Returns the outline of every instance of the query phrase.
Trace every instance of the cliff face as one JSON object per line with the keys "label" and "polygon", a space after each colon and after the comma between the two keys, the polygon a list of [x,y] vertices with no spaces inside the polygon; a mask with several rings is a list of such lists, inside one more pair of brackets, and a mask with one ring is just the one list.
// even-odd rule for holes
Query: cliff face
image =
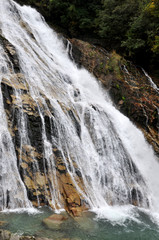
{"label": "cliff face", "polygon": [[[14,144],[17,157],[17,163],[21,177],[26,187],[29,200],[31,200],[34,206],[48,205],[58,209],[60,203],[70,214],[75,216],[79,214],[82,210],[86,209],[86,206],[75,186],[69,173],[66,167],[66,161],[69,159],[64,159],[63,153],[56,146],[52,146],[52,154],[49,161],[45,160],[44,140],[41,132],[46,131],[47,139],[51,139],[51,135],[53,132],[55,139],[58,134],[57,125],[50,117],[51,112],[55,117],[55,109],[50,104],[49,100],[44,94],[43,96],[47,104],[48,110],[42,101],[35,101],[32,96],[25,78],[23,74],[20,70],[19,62],[16,51],[13,45],[2,36],[0,38],[0,46],[2,46],[4,50],[4,54],[8,55],[8,60],[7,65],[11,67],[9,68],[11,79],[2,78],[1,85],[4,106],[6,113],[9,128]],[[63,111],[65,111],[70,117],[77,130],[80,131],[78,121],[74,115],[73,110],[66,107],[61,103]],[[80,171],[74,162],[74,167],[76,170],[76,179],[80,187],[82,188],[82,179],[80,173]],[[39,106],[44,110],[44,123],[42,123],[42,118],[40,117]],[[57,202],[52,203],[53,195],[52,197],[53,191],[56,196]],[[54,166],[51,164],[52,160],[55,164]],[[56,189],[52,189],[54,188],[56,182]],[[42,129],[44,125],[46,129]],[[25,131],[28,133],[23,133]]]}
{"label": "cliff face", "polygon": [[[27,190],[28,199],[36,206],[48,205],[54,209],[64,207],[72,216],[79,216],[83,210],[89,209],[89,205],[84,197],[85,191],[84,186],[84,181],[81,172],[81,170],[76,161],[72,151],[67,148],[65,141],[60,134],[66,135],[67,124],[63,118],[64,124],[59,117],[63,116],[67,116],[69,122],[71,122],[72,133],[75,132],[79,142],[81,138],[81,127],[78,114],[72,106],[59,99],[53,105],[50,101],[51,98],[55,99],[55,93],[51,91],[52,97],[48,98],[45,92],[41,92],[37,100],[32,93],[32,89],[21,70],[17,50],[8,40],[1,36],[0,39],[0,45],[3,49],[9,73],[6,77],[2,77],[1,86],[4,108],[6,113],[9,130],[14,144],[20,176]],[[73,56],[80,66],[84,66],[99,79],[102,83],[109,91],[118,107],[122,111],[135,121],[137,119],[137,123],[147,135],[154,137],[153,133],[146,130],[148,129],[155,131],[155,120],[156,115],[151,116],[151,125],[141,110],[143,105],[139,109],[138,106],[141,100],[135,92],[137,88],[140,93],[140,83],[136,87],[134,74],[139,74],[135,68],[133,73],[133,66],[127,66],[128,70],[125,68],[126,61],[114,53],[110,54],[103,50],[87,43],[73,39]],[[135,181],[130,196],[128,200],[131,204],[138,205],[137,198],[142,195],[139,190],[135,189]],[[88,111],[85,117],[87,128],[91,130],[93,126]],[[74,97],[77,98],[79,94],[78,89],[74,89]],[[59,110],[63,115],[59,116],[56,107],[58,103]],[[143,82],[147,79],[144,75],[140,73]],[[91,185],[90,179],[86,175],[88,183]],[[134,171],[137,176],[138,170],[134,167]],[[148,86],[154,92],[149,83],[145,86]],[[0,70],[5,73],[6,68]],[[90,107],[96,111],[96,107]],[[70,142],[69,136],[65,136]],[[148,109],[144,107],[144,112]],[[77,152],[81,156],[81,152]],[[148,108],[151,109],[151,104]],[[130,103],[132,99],[132,106]],[[156,141],[153,142],[157,145]]]}
{"label": "cliff face", "polygon": [[[68,155],[66,147],[58,144],[60,131],[65,135],[65,126],[59,125],[62,123],[56,119],[58,118],[56,108],[50,102],[44,91],[40,93],[42,98],[39,96],[38,100],[34,98],[25,76],[21,70],[18,55],[14,46],[7,40],[0,35],[0,45],[3,49],[9,71],[9,78],[2,78],[1,85],[4,106],[7,118],[9,130],[14,144],[20,176],[26,187],[28,197],[32,202],[34,206],[48,205],[57,209],[63,206],[72,216],[79,216],[81,212],[89,207],[80,192],[85,190],[83,188],[84,185],[81,171],[73,157]],[[143,132],[148,141],[152,144],[157,154],[159,154],[158,129],[158,109],[159,101],[158,90],[153,87],[148,77],[144,74],[143,70],[137,68],[125,60],[114,52],[110,54],[103,49],[82,41],[75,39],[70,39],[74,51],[69,55],[75,59],[80,68],[83,66],[90,72],[96,76],[110,93],[118,109],[130,118]],[[68,117],[72,127],[76,133],[78,138],[81,139],[81,128],[78,114],[72,106],[58,99],[57,101],[61,111]],[[132,204],[137,205],[137,192],[133,187],[131,199]],[[46,150],[47,144],[49,144],[48,149],[51,145],[51,154],[47,157]],[[78,89],[74,89],[74,97],[77,98],[79,94]],[[88,115],[87,124],[90,129],[92,126]],[[6,69],[2,67],[1,71],[5,73]],[[51,92],[53,98],[55,98],[54,92]],[[44,139],[44,132],[47,139]],[[67,77],[66,81],[70,81]],[[95,107],[91,107],[96,111]],[[52,199],[56,199],[53,203]]]}
{"label": "cliff face", "polygon": [[[2,1],[1,7],[2,18],[0,28],[1,33],[4,37],[0,36],[0,76],[1,80],[0,103],[1,122],[0,137],[0,183],[0,209],[23,207],[31,207],[30,201],[36,206],[48,205],[56,210],[64,208],[73,216],[79,216],[82,211],[89,208],[99,208],[99,206],[132,204],[148,208],[149,204],[146,182],[140,173],[140,169],[131,150],[124,141],[125,129],[121,123],[119,132],[118,117],[125,119],[129,127],[133,128],[129,121],[112,106],[108,94],[104,95],[96,80],[87,71],[78,69],[69,59],[67,50],[72,48],[68,42],[66,50],[56,33],[50,29],[36,10],[26,7],[22,8],[11,1]],[[117,107],[140,127],[149,141],[153,144],[156,153],[158,153],[158,90],[142,70],[135,68],[131,63],[127,62],[114,52],[110,54],[103,49],[72,38],[73,50],[70,54],[70,58],[74,58],[80,67],[84,66],[101,82],[110,93]],[[132,137],[131,133],[127,139]]]}
{"label": "cliff face", "polygon": [[139,67],[137,67],[114,52],[110,53],[106,52],[104,49],[76,39],[70,39],[70,41],[73,45],[73,57],[75,61],[81,67],[83,66],[95,76],[109,92],[111,96],[113,101],[118,109],[123,113],[141,129],[144,134],[146,139],[153,147],[157,155],[159,156],[159,140],[158,136],[159,124],[159,89],[154,84],[149,76]]}

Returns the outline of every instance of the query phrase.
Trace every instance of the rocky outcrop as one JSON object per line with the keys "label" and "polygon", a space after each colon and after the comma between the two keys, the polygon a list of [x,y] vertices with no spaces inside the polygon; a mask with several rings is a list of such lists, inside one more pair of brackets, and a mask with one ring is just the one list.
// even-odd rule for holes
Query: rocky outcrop
{"label": "rocky outcrop", "polygon": [[[26,186],[28,198],[31,200],[34,206],[50,205],[53,209],[63,207],[73,216],[80,216],[82,211],[89,207],[80,193],[79,189],[83,190],[83,182],[81,172],[72,156],[72,166],[65,150],[61,150],[56,143],[59,137],[58,126],[59,122],[56,121],[56,110],[44,93],[41,93],[42,99],[39,95],[38,101],[31,93],[31,90],[21,70],[16,50],[2,35],[0,38],[0,44],[3,48],[7,63],[9,72],[8,77],[2,78],[1,85],[4,106],[8,122],[8,127],[14,143],[18,166],[21,178]],[[153,146],[156,152],[159,153],[158,130],[158,105],[159,103],[158,90],[152,87],[149,80],[144,73],[118,55],[114,52],[110,54],[103,49],[79,40],[72,39],[73,49],[73,56],[79,67],[83,66],[96,76],[109,91],[117,107],[140,127],[147,139]],[[61,109],[69,118],[72,123],[79,138],[81,137],[81,129],[77,113],[65,103],[58,100],[58,103]],[[45,148],[44,144],[48,144],[51,149],[52,154],[46,158]],[[76,185],[71,176],[71,171],[72,167],[74,168]],[[74,94],[78,96],[78,88]],[[0,69],[5,72],[6,68]],[[45,140],[43,132],[45,132]]]}
{"label": "rocky outcrop", "polygon": [[[7,63],[9,67],[9,78],[3,78],[1,82],[1,87],[3,98],[4,107],[5,109],[8,122],[8,127],[14,143],[17,159],[17,163],[20,173],[21,178],[26,186],[28,197],[32,202],[34,206],[50,205],[53,208],[58,208],[59,204],[68,211],[71,215],[75,216],[79,215],[82,210],[87,208],[70,175],[66,167],[67,157],[64,162],[64,157],[61,151],[57,146],[52,144],[51,139],[52,131],[54,137],[57,138],[58,133],[56,124],[50,116],[51,114],[55,117],[55,110],[45,95],[43,93],[43,98],[45,102],[45,105],[39,97],[38,103],[32,96],[27,82],[24,76],[21,72],[16,50],[4,37],[0,36],[0,44],[3,48],[6,56]],[[58,103],[61,104],[61,109],[69,115],[79,135],[80,135],[80,126],[73,110],[67,107],[62,103]],[[48,143],[51,147],[52,154],[47,161],[45,157],[43,130],[45,132]],[[82,188],[82,180],[79,168],[75,166],[77,173],[77,178],[80,188]],[[56,194],[58,202],[53,202],[53,192]],[[42,118],[40,114],[41,110],[43,114]],[[2,69],[2,70],[6,71],[6,69]]]}
{"label": "rocky outcrop", "polygon": [[[0,239],[3,240],[54,240],[50,238],[37,237],[31,236],[20,236],[16,234],[9,232],[11,231],[0,229]],[[61,238],[58,240],[64,240],[66,239]]]}
{"label": "rocky outcrop", "polygon": [[137,67],[114,52],[109,53],[104,49],[76,39],[70,39],[71,44],[72,42],[73,49],[72,53],[75,61],[79,66],[79,67],[83,66],[97,78],[109,92],[117,108],[128,117],[141,129],[144,134],[146,139],[153,147],[157,155],[159,156],[159,140],[158,136],[159,124],[159,90],[153,86],[151,80],[144,72],[140,67]]}
{"label": "rocky outcrop", "polygon": [[[43,91],[37,100],[31,93],[30,87],[21,70],[16,50],[13,45],[0,35],[0,44],[3,48],[7,63],[9,69],[2,68],[1,72],[9,71],[8,77],[2,77],[1,86],[4,106],[8,122],[8,127],[13,140],[14,145],[17,158],[17,163],[21,177],[26,187],[29,200],[31,200],[34,206],[50,205],[53,209],[63,207],[73,216],[80,216],[82,211],[89,207],[83,198],[79,190],[83,190],[83,182],[81,173],[76,163],[71,155],[69,157],[65,149],[61,150],[56,143],[59,137],[57,117],[56,110]],[[79,40],[72,39],[73,49],[73,56],[79,67],[83,66],[96,76],[109,91],[117,107],[132,120],[144,133],[146,138],[153,146],[157,154],[159,154],[158,127],[158,109],[159,101],[158,90],[152,87],[149,79],[142,71],[125,60],[114,52],[110,54],[103,49]],[[81,137],[81,129],[78,116],[74,109],[70,107],[62,101],[57,100],[61,110],[67,115],[72,123],[79,138]],[[46,149],[47,145],[51,150],[52,155],[46,156]],[[71,176],[72,166],[74,169],[74,180]],[[78,88],[74,94],[78,96]],[[63,126],[60,127],[64,131]]]}
{"label": "rocky outcrop", "polygon": [[[36,237],[24,236],[19,236],[10,232],[7,230],[0,229],[0,239],[3,240],[39,240],[35,238]],[[45,240],[47,239],[41,238],[41,240]]]}
{"label": "rocky outcrop", "polygon": [[[38,237],[32,236],[20,236],[16,234],[12,233],[7,230],[0,229],[0,240],[54,240],[55,238]],[[58,237],[60,238],[56,238],[56,240],[78,240],[78,238],[72,238]]]}

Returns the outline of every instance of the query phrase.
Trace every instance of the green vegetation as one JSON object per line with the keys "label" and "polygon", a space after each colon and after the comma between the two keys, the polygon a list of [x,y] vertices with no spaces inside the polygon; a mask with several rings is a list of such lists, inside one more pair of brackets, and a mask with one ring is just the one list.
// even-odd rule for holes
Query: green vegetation
{"label": "green vegetation", "polygon": [[107,71],[110,73],[114,73],[118,79],[122,78],[120,66],[121,66],[124,60],[123,58],[114,51],[111,52],[113,53],[111,53],[108,61],[107,62]]}
{"label": "green vegetation", "polygon": [[98,39],[100,44],[109,50],[115,50],[119,53],[152,71],[157,73],[159,62],[159,0],[89,0],[85,1],[81,0],[17,0],[17,2],[31,5],[37,8],[44,16],[48,22],[63,29],[64,33],[71,37]]}
{"label": "green vegetation", "polygon": [[96,26],[98,30],[98,34],[102,37],[106,39],[106,40],[110,47],[120,48],[121,44],[122,41],[126,39],[126,34],[129,29],[130,25],[130,24],[137,15],[140,10],[140,4],[141,0],[103,0],[102,3],[103,3],[102,7],[97,13],[97,17],[95,21],[96,22]]}

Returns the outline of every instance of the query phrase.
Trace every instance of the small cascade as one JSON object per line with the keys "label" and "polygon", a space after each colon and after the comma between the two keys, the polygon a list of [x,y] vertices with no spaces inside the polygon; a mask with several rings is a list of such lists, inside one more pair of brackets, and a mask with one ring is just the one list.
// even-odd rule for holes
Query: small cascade
{"label": "small cascade", "polygon": [[126,74],[130,75],[130,74],[126,66],[124,64],[123,69],[124,70]]}
{"label": "small cascade", "polygon": [[[150,76],[149,76],[147,72],[145,72],[145,71],[142,67],[142,70],[144,74],[148,80],[151,86],[155,91],[158,96],[159,93],[159,89],[156,84],[155,84]],[[152,105],[156,108],[157,122],[156,126],[158,130],[158,137],[159,135],[159,109],[156,105],[155,106],[153,102]]]}
{"label": "small cascade", "polygon": [[144,69],[142,67],[142,70],[144,74],[148,80],[150,84],[153,88],[155,90],[156,90],[158,93],[159,89],[155,83],[154,83],[152,79]]}
{"label": "small cascade", "polygon": [[[158,171],[159,167],[152,150],[145,141],[143,136],[130,121],[114,108],[108,93],[103,91],[95,78],[84,69],[78,69],[74,62],[68,57],[71,46],[69,42],[66,48],[53,30],[49,28],[41,15],[35,10],[26,6],[21,7],[12,0],[0,0],[0,29],[2,33],[0,66],[1,70],[1,101],[0,112],[1,116],[0,153],[2,174],[0,178],[1,183],[0,196],[0,209],[23,207],[30,207],[30,199],[35,206],[48,204],[55,210],[65,208],[74,213],[76,208],[99,208],[111,205],[126,205],[130,204],[146,208],[153,206],[154,192],[159,196],[153,175],[153,170]],[[153,169],[148,169],[151,164]],[[129,74],[125,66],[125,72]],[[154,188],[150,187],[153,182]]]}
{"label": "small cascade", "polygon": [[73,62],[74,60],[72,53],[72,45],[69,40],[67,40],[66,51],[68,54],[68,55]]}

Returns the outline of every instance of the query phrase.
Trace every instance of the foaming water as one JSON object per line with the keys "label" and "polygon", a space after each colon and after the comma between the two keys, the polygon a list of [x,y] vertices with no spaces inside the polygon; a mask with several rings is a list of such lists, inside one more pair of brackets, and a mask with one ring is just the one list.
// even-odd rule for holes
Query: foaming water
{"label": "foaming water", "polygon": [[[159,234],[159,230],[156,225],[152,222],[147,213],[143,213],[143,212],[134,207],[128,208],[130,207],[125,206],[125,210],[124,207],[115,207],[111,209],[101,209],[97,216],[93,213],[88,213],[84,216],[75,220],[70,217],[64,222],[60,225],[60,229],[53,230],[46,228],[44,224],[42,224],[42,219],[48,217],[52,212],[47,208],[41,208],[41,214],[31,215],[25,212],[20,214],[18,213],[12,213],[8,214],[4,213],[0,213],[0,220],[8,222],[6,228],[14,233],[16,233],[19,235],[25,235],[55,239],[55,240],[68,238],[72,240],[78,239],[83,240],[117,240],[125,240],[129,239],[131,240],[138,239],[147,240],[149,239],[154,240],[158,239]],[[107,219],[101,214],[106,210]],[[124,221],[126,215],[128,221]]]}
{"label": "foaming water", "polygon": [[96,214],[96,219],[106,219],[112,223],[114,225],[121,225],[126,226],[125,223],[127,220],[138,223],[139,225],[141,222],[141,220],[139,220],[139,215],[137,211],[137,208],[131,205],[128,205],[124,206],[108,206],[104,208],[94,209],[93,210],[97,215]]}
{"label": "foaming water", "polygon": [[[56,211],[64,208],[64,204],[61,199],[58,181],[56,175],[55,159],[53,157],[53,148],[57,148],[60,152],[69,175],[76,188],[82,197],[91,209],[97,213],[98,218],[111,220],[109,221],[123,224],[128,219],[140,224],[138,217],[136,208],[131,206],[133,204],[153,212],[158,211],[159,195],[159,183],[157,180],[157,175],[159,171],[159,165],[152,149],[146,142],[141,132],[123,115],[114,107],[108,94],[102,88],[94,77],[84,69],[78,69],[76,65],[69,59],[67,50],[55,32],[47,26],[43,18],[37,11],[29,7],[21,7],[13,1],[0,0],[0,27],[2,34],[14,47],[17,54],[21,72],[24,76],[24,85],[26,90],[33,100],[38,112],[42,126],[43,165],[43,171],[49,182],[49,190],[45,189],[46,200],[50,192],[51,197],[51,204]],[[16,181],[13,173],[14,186],[10,181],[5,189],[4,183],[9,175],[2,175],[2,189],[5,201],[0,202],[0,206],[6,210],[9,202],[12,210],[18,207],[29,209],[30,203],[26,193],[26,189],[19,174],[16,159],[14,146],[9,151],[12,156],[13,165],[16,170]],[[16,103],[19,110],[19,125],[20,145],[21,157],[23,147],[31,145],[31,140],[27,128],[27,121],[23,110],[24,106],[21,89],[17,89],[12,82],[12,76],[17,73],[10,62],[11,68],[8,67],[8,58],[3,54],[1,64],[7,70],[0,73],[1,81],[6,77],[13,86],[15,95],[18,100]],[[5,129],[11,142],[10,146],[13,146],[10,134],[7,128],[7,121],[4,110],[2,99],[0,109],[4,117]],[[47,113],[51,127],[51,138],[47,137],[45,117]],[[25,196],[21,197],[22,205],[12,197],[16,191],[20,192]],[[33,172],[40,172],[40,166],[34,157],[33,166]],[[82,187],[78,184],[77,173],[77,168],[84,183]],[[33,180],[36,190],[36,194],[38,191],[38,180],[35,176]],[[9,192],[11,198],[7,198],[9,188],[14,190]],[[40,206],[40,201],[37,193],[36,197],[37,202]],[[5,162],[3,161],[2,169],[5,169]],[[18,161],[22,163],[22,158]],[[32,207],[31,211],[35,212]]]}
{"label": "foaming water", "polygon": [[36,214],[34,215],[39,214],[40,214],[43,212],[39,209],[41,208],[37,208],[31,207],[30,208],[24,207],[26,208],[21,208],[7,209],[1,211],[1,213],[9,214],[12,213],[19,213],[17,214],[23,213],[27,213],[31,215],[34,214],[32,215]]}
{"label": "foaming water", "polygon": [[159,88],[157,86],[153,81],[151,77],[149,76],[147,72],[146,73],[144,69],[142,69],[143,72],[147,78],[150,83],[150,84],[153,88],[155,90],[158,92],[159,92]]}

